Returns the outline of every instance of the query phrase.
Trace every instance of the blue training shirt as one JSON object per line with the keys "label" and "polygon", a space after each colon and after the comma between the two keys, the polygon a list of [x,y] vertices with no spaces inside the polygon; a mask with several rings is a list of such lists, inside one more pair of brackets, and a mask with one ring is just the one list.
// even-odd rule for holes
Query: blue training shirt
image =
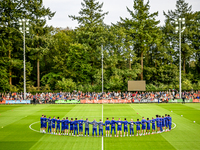
{"label": "blue training shirt", "polygon": [[70,127],[73,127],[74,123],[74,121],[72,120],[68,123],[70,123]]}
{"label": "blue training shirt", "polygon": [[128,122],[126,119],[124,122],[123,120],[124,128],[127,128]]}
{"label": "blue training shirt", "polygon": [[151,122],[149,123],[152,123],[152,125],[155,125],[155,119],[153,119],[149,121]]}
{"label": "blue training shirt", "polygon": [[65,121],[65,126],[69,126],[68,125],[70,121],[67,119]]}
{"label": "blue training shirt", "polygon": [[57,122],[57,126],[60,126],[60,122],[61,123],[60,119],[57,119],[56,122]]}
{"label": "blue training shirt", "polygon": [[140,126],[141,122],[139,121],[137,121],[135,122],[136,126]]}
{"label": "blue training shirt", "polygon": [[48,126],[51,127],[52,125],[52,119],[48,119]]}
{"label": "blue training shirt", "polygon": [[166,125],[168,125],[168,117],[165,117],[164,120]]}
{"label": "blue training shirt", "polygon": [[52,125],[55,124],[56,120],[54,117],[52,120]]}
{"label": "blue training shirt", "polygon": [[61,123],[64,128],[65,125],[65,120],[62,120]]}
{"label": "blue training shirt", "polygon": [[160,119],[157,117],[155,120],[158,126],[159,124],[160,126]]}
{"label": "blue training shirt", "polygon": [[152,121],[148,120],[145,122],[147,123],[147,127],[150,127],[150,122]]}
{"label": "blue training shirt", "polygon": [[47,118],[43,118],[43,123],[45,126],[47,122]]}
{"label": "blue training shirt", "polygon": [[168,122],[171,126],[172,120],[172,118],[170,117],[168,117]]}
{"label": "blue training shirt", "polygon": [[159,124],[162,125],[162,118],[159,118]]}
{"label": "blue training shirt", "polygon": [[84,121],[82,120],[78,120],[79,128],[82,128],[83,126]]}
{"label": "blue training shirt", "polygon": [[105,123],[106,127],[109,127],[111,122],[108,120],[106,120]]}
{"label": "blue training shirt", "polygon": [[115,127],[116,120],[115,122],[115,120],[111,120],[111,127]]}
{"label": "blue training shirt", "polygon": [[161,117],[162,125],[165,125],[165,120],[166,119],[162,118]]}
{"label": "blue training shirt", "polygon": [[78,120],[76,120],[72,123],[74,124],[74,128],[77,128],[78,124]]}
{"label": "blue training shirt", "polygon": [[41,117],[40,120],[41,124],[43,124],[43,117]]}
{"label": "blue training shirt", "polygon": [[142,126],[146,126],[146,120],[144,119],[142,119],[141,124],[142,122]]}
{"label": "blue training shirt", "polygon": [[117,123],[118,127],[120,127],[121,129],[123,121],[120,120],[120,122],[118,119]]}

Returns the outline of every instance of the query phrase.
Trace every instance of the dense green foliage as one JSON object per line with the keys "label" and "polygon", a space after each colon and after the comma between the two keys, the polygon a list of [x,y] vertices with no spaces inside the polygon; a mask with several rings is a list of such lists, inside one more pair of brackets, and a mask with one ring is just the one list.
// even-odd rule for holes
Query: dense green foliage
{"label": "dense green foliage", "polygon": [[104,90],[109,91],[118,90],[127,91],[127,80],[146,80],[147,86],[147,90],[158,90],[179,89],[179,74],[178,70],[179,60],[178,46],[179,38],[175,31],[176,24],[174,22],[176,18],[183,17],[186,19],[185,29],[182,33],[182,46],[181,50],[182,54],[182,80],[183,90],[200,89],[200,12],[192,12],[192,7],[183,0],[178,0],[176,4],[176,9],[164,13],[166,18],[164,26],[159,27],[159,21],[155,19],[159,12],[149,13],[150,6],[148,1],[146,4],[143,0],[134,0],[132,8],[125,8],[130,15],[125,18],[120,18],[120,21],[109,26],[104,23],[104,17],[109,13],[102,10],[104,4],[94,0],[83,0],[81,9],[79,12],[79,16],[69,15],[72,20],[78,21],[79,26],[73,30],[68,28],[64,29],[53,28],[46,25],[46,19],[51,19],[55,13],[44,7],[42,0],[16,1],[18,0],[5,0],[0,3],[0,53],[1,57],[0,64],[0,91],[23,91],[23,37],[19,30],[18,19],[23,18],[30,19],[30,34],[26,35],[26,65],[27,91],[48,91],[56,90],[71,91],[75,90],[88,91],[101,91],[101,71],[102,49],[103,48],[104,61],[103,62],[104,66],[103,70],[104,74]]}

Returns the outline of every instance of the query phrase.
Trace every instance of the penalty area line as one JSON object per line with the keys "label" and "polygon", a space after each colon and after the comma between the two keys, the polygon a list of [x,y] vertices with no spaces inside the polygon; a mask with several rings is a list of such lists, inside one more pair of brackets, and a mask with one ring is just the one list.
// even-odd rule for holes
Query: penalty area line
{"label": "penalty area line", "polygon": [[29,125],[29,127],[32,131],[39,132],[41,132],[32,128],[32,125],[37,123],[41,121],[36,121],[38,122],[35,122]]}

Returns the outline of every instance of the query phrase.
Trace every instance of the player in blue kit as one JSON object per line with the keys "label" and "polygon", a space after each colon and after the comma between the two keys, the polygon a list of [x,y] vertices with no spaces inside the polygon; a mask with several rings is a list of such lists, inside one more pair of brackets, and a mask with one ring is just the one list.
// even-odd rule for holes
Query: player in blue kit
{"label": "player in blue kit", "polygon": [[165,119],[164,117],[165,123],[165,132],[169,131],[168,130],[168,117],[166,113],[165,115]]}
{"label": "player in blue kit", "polygon": [[90,124],[92,123],[88,121],[88,118],[86,118],[85,122],[84,120],[85,126],[85,137],[86,135],[86,131],[88,134],[88,138],[89,136],[89,124]]}
{"label": "player in blue kit", "polygon": [[94,131],[96,134],[96,138],[97,136],[97,130],[98,122],[97,124],[96,119],[94,119],[93,122],[89,123],[93,125],[93,133],[92,134],[94,138]]}
{"label": "player in blue kit", "polygon": [[159,123],[160,129],[160,133],[163,131],[162,126],[162,119],[160,115],[159,116]]}
{"label": "player in blue kit", "polygon": [[42,117],[40,119],[40,125],[41,123],[40,131],[42,134],[43,130],[43,121],[44,115],[42,115]]}
{"label": "player in blue kit", "polygon": [[158,115],[156,115],[156,120],[155,118],[157,129],[157,133],[160,133],[160,120]]}
{"label": "player in blue kit", "polygon": [[65,135],[68,135],[68,129],[69,129],[68,125],[70,121],[69,122],[68,117],[66,117],[65,122]]}
{"label": "player in blue kit", "polygon": [[49,117],[48,122],[48,133],[53,133],[51,131],[52,125],[52,121],[51,117]]}
{"label": "player in blue kit", "polygon": [[57,134],[57,129],[60,136],[60,125],[61,121],[60,120],[58,116],[56,122],[57,122],[56,131],[56,136]]}
{"label": "player in blue kit", "polygon": [[[77,118],[75,118],[74,125],[74,136],[77,134],[78,137],[78,122]],[[75,135],[75,133],[76,133],[76,134]]]}
{"label": "player in blue kit", "polygon": [[140,125],[141,123],[138,118],[136,122],[135,121],[137,133],[136,136],[138,136],[138,132],[141,137],[140,130]]}
{"label": "player in blue kit", "polygon": [[155,122],[156,122],[154,118],[152,116],[152,120],[149,122],[152,123],[152,134],[156,133],[155,132]]}
{"label": "player in blue kit", "polygon": [[106,132],[106,138],[108,134],[109,137],[110,126],[110,122],[108,117],[106,121],[105,120]]}
{"label": "player in blue kit", "polygon": [[116,136],[115,125],[116,121],[114,120],[114,116],[111,121],[111,133],[110,137],[112,137],[112,132],[114,129],[115,138]]}
{"label": "player in blue kit", "polygon": [[104,125],[103,120],[102,122],[100,118],[100,121],[98,122],[99,128],[99,138],[101,133],[102,136],[103,138],[103,127],[105,124]]}
{"label": "player in blue kit", "polygon": [[46,133],[47,124],[47,120],[46,115],[44,115],[43,122],[43,133]]}
{"label": "player in blue kit", "polygon": [[52,119],[52,133],[55,134],[55,124],[56,120],[55,115]]}
{"label": "player in blue kit", "polygon": [[165,130],[165,120],[163,115],[161,119],[162,123],[162,127],[164,133]]}
{"label": "player in blue kit", "polygon": [[84,122],[82,118],[81,120],[78,120],[79,128],[79,137],[80,135],[83,136],[83,126]]}
{"label": "player in blue kit", "polygon": [[123,122],[124,126],[124,137],[125,137],[126,132],[128,137],[128,122],[125,117]]}
{"label": "player in blue kit", "polygon": [[123,121],[121,121],[120,117],[119,120],[115,123],[117,123],[117,138],[119,135],[119,131],[122,138],[122,125]]}
{"label": "player in blue kit", "polygon": [[141,134],[145,135],[145,134],[146,130],[145,132],[146,128],[146,121],[143,116],[141,121],[142,125],[142,133]]}
{"label": "player in blue kit", "polygon": [[168,117],[168,121],[169,131],[171,131],[172,119],[169,114]]}
{"label": "player in blue kit", "polygon": [[130,124],[130,136],[134,136],[134,127],[135,121],[134,123],[132,118],[130,122],[127,123]]}
{"label": "player in blue kit", "polygon": [[63,118],[63,120],[61,122],[62,127],[61,130],[61,135],[64,135],[65,133],[65,118]]}
{"label": "player in blue kit", "polygon": [[73,135],[74,125],[73,127],[74,123],[73,119],[72,117],[69,123],[70,123],[70,133],[72,137]]}
{"label": "player in blue kit", "polygon": [[147,132],[149,136],[150,134],[150,121],[148,117],[146,123],[147,124],[146,133],[147,136]]}

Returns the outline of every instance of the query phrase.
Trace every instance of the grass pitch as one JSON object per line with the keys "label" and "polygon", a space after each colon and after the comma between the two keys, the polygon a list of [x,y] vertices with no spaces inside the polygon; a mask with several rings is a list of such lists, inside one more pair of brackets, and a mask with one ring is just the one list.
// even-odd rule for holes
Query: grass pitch
{"label": "grass pitch", "polygon": [[[18,150],[27,149],[56,150],[61,149],[80,150],[102,150],[102,145],[105,150],[140,149],[171,149],[169,150],[177,149],[184,150],[182,149],[200,150],[200,104],[149,104],[104,104],[103,106],[100,104],[87,104],[69,105],[63,104],[65,105],[0,105],[0,149],[20,149]],[[74,118],[82,119],[89,118],[90,122],[95,118],[98,122],[102,117],[102,109],[103,111],[103,120],[105,121],[107,117],[115,117],[115,121],[120,117],[122,120],[126,117],[129,122],[132,118],[135,122],[138,117],[141,121],[142,116],[151,118],[158,114],[164,115],[165,114],[171,114],[172,120],[177,126],[172,131],[159,134],[135,137],[103,137],[103,143],[102,141],[102,137],[77,137],[53,135],[39,133],[34,131],[29,128],[30,125],[35,130],[39,131],[40,123],[34,123],[39,121],[42,114],[53,117],[54,116]],[[92,135],[92,126],[90,126],[90,135]],[[105,127],[104,129],[104,136],[105,134]],[[32,123],[36,124],[31,125]]]}

